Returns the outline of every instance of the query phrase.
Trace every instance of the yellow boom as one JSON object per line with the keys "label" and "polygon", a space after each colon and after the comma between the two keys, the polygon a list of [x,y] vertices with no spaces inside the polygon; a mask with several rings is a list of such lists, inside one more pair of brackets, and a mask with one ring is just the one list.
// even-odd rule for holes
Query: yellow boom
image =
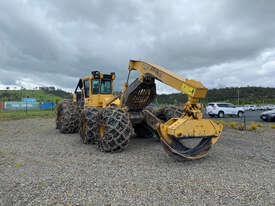
{"label": "yellow boom", "polygon": [[166,69],[165,68],[158,65],[141,61],[130,60],[129,66],[129,70],[138,70],[141,74],[140,79],[145,74],[150,74],[160,81],[186,94],[189,98],[190,103],[197,103],[201,98],[205,98],[205,97],[207,93],[207,89],[201,82],[184,78],[173,72]]}

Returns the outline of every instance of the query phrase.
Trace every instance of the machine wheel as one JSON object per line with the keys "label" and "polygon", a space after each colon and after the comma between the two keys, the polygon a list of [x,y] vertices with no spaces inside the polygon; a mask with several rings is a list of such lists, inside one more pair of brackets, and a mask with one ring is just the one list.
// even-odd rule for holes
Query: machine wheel
{"label": "machine wheel", "polygon": [[224,112],[222,111],[221,110],[218,114],[219,119],[220,118],[224,118]]}
{"label": "machine wheel", "polygon": [[99,133],[98,124],[100,112],[101,112],[102,108],[96,107],[87,107],[82,111],[80,121],[80,127],[79,131],[81,139],[84,144],[93,143],[93,145],[96,141],[97,137]]}
{"label": "machine wheel", "polygon": [[97,143],[100,150],[106,152],[110,152],[121,151],[127,147],[128,146],[130,137],[134,134],[134,131],[128,113],[119,108],[112,107],[108,107],[103,110],[103,111],[98,124],[99,126],[99,133]]}
{"label": "machine wheel", "polygon": [[135,125],[134,130],[136,134],[137,137],[144,138],[152,138],[152,137],[157,140],[161,139],[160,138],[158,134],[152,129],[144,123],[137,125]]}
{"label": "machine wheel", "polygon": [[76,104],[74,104],[72,100],[65,100],[61,101],[57,108],[56,127],[56,129],[59,129],[61,133],[67,134],[68,133],[74,133],[78,132],[79,128],[79,110]]}
{"label": "machine wheel", "polygon": [[165,122],[174,117],[175,118],[181,117],[184,113],[183,109],[180,108],[175,106],[167,106],[163,108],[156,112],[157,117],[162,120],[165,121]]}
{"label": "machine wheel", "polygon": [[[160,140],[158,133],[151,128],[144,122],[143,123],[136,125],[135,125],[134,129],[137,137],[150,138],[154,137],[153,138],[158,141]],[[158,116],[158,113],[160,113],[151,106],[148,106],[142,111],[146,110],[150,112],[156,116]]]}
{"label": "machine wheel", "polygon": [[145,107],[143,111],[146,110],[150,112],[159,118],[160,114],[161,115],[163,108],[159,109],[155,109],[151,106],[146,106],[148,107]]}
{"label": "machine wheel", "polygon": [[143,109],[146,110],[147,110],[154,114],[156,113],[156,112],[152,106],[148,106]]}
{"label": "machine wheel", "polygon": [[241,111],[238,112],[238,117],[241,118],[243,117],[244,113]]}

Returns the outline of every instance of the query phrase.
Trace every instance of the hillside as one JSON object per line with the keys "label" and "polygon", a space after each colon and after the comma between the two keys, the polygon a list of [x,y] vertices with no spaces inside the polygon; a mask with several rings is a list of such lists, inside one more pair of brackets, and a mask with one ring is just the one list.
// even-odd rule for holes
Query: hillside
{"label": "hillside", "polygon": [[[275,104],[275,88],[253,87],[242,87],[240,88],[231,88],[211,89],[209,90],[206,97],[202,102],[203,103],[220,101],[229,102],[236,104],[238,104],[238,89],[239,91],[239,102],[241,105],[248,104]],[[165,95],[167,94],[158,95],[157,99],[156,99],[155,103],[160,104],[172,104],[183,103],[187,101],[187,99],[186,95],[179,93],[175,94],[171,94]]]}
{"label": "hillside", "polygon": [[72,98],[72,94],[64,91],[62,90],[49,91],[39,90],[0,90],[0,101],[21,101],[22,98],[36,98],[38,102],[42,102],[49,101],[57,102],[61,99],[68,98]]}

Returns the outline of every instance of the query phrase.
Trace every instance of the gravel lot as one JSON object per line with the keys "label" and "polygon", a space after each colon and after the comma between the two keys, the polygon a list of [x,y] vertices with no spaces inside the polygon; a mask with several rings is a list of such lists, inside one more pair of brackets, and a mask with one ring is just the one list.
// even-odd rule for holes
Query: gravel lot
{"label": "gravel lot", "polygon": [[254,132],[242,132],[230,129],[225,129],[221,138],[206,158],[197,161],[177,162],[170,158],[164,151],[159,143],[152,139],[133,138],[129,147],[123,153],[108,154],[99,152],[94,145],[83,145],[78,134],[64,135],[55,130],[54,119],[30,119],[13,121],[0,122],[0,205],[133,205],[275,205],[275,130],[266,126]]}

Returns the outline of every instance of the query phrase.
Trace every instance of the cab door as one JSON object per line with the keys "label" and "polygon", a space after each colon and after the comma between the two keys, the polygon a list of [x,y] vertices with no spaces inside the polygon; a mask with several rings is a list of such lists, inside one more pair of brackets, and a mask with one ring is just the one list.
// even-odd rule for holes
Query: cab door
{"label": "cab door", "polygon": [[85,79],[84,81],[83,79],[84,89],[84,93],[85,101],[85,105],[88,106],[90,98],[90,83],[89,79]]}

